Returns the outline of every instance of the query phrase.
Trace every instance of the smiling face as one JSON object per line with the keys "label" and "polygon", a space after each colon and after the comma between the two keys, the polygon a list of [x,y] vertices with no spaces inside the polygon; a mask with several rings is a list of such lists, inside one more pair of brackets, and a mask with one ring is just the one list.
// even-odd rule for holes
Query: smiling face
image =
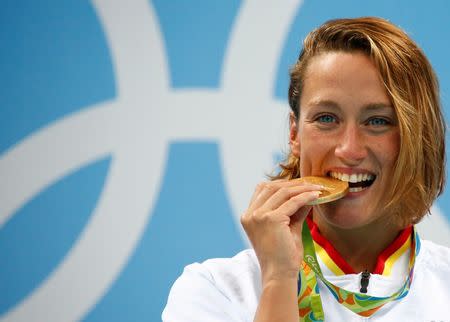
{"label": "smiling face", "polygon": [[330,52],[319,55],[311,59],[306,70],[300,102],[300,111],[297,123],[292,115],[290,136],[292,153],[300,158],[300,176],[330,176],[350,182],[350,192],[344,198],[334,202],[314,207],[314,215],[320,227],[320,222],[329,225],[345,229],[364,227],[374,222],[387,221],[389,216],[383,212],[384,199],[394,172],[394,166],[399,152],[400,138],[397,117],[376,68],[368,57],[361,53]]}

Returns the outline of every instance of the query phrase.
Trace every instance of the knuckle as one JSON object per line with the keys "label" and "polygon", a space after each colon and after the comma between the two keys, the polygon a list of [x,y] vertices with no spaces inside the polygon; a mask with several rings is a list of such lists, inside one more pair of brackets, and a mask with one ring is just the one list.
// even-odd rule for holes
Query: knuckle
{"label": "knuckle", "polygon": [[241,224],[249,226],[250,225],[258,220],[258,219],[261,215],[261,211],[257,209],[256,210],[250,211],[245,212],[240,218]]}
{"label": "knuckle", "polygon": [[266,184],[265,189],[267,191],[271,194],[275,193],[278,189],[278,187],[274,184]]}
{"label": "knuckle", "polygon": [[304,193],[299,193],[301,194],[297,195],[289,200],[291,202],[297,204],[300,202],[302,202],[305,198]]}
{"label": "knuckle", "polygon": [[284,196],[288,196],[290,193],[290,189],[287,187],[281,187],[278,191],[280,195]]}
{"label": "knuckle", "polygon": [[262,182],[261,182],[257,184],[255,190],[256,192],[261,191],[264,189],[267,184],[268,183]]}
{"label": "knuckle", "polygon": [[288,201],[290,205],[290,208],[295,208],[299,206],[301,207],[302,205],[302,198],[298,196],[294,198],[292,198]]}
{"label": "knuckle", "polygon": [[265,212],[262,218],[265,222],[271,222],[275,221],[275,220],[277,216],[277,211],[275,210],[271,210],[273,211],[269,211]]}
{"label": "knuckle", "polygon": [[247,218],[241,217],[241,220],[240,220],[242,227],[246,230],[250,227],[249,220]]}
{"label": "knuckle", "polygon": [[270,221],[270,216],[266,213],[262,215],[261,215],[256,218],[257,223],[263,225],[261,224],[265,224]]}
{"label": "knuckle", "polygon": [[263,211],[259,210],[256,210],[254,213],[254,219],[255,223],[261,224],[267,221],[267,213]]}
{"label": "knuckle", "polygon": [[257,209],[253,211],[252,216],[253,218],[257,219],[261,217],[262,217],[263,211],[262,213],[261,209]]}

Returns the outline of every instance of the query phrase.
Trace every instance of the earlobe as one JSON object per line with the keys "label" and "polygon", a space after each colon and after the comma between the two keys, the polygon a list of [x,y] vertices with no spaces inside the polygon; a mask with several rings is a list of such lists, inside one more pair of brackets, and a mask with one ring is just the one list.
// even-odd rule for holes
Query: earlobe
{"label": "earlobe", "polygon": [[297,157],[301,156],[300,155],[300,144],[298,136],[298,124],[297,119],[292,111],[290,114],[290,126],[289,141],[291,152],[291,153]]}

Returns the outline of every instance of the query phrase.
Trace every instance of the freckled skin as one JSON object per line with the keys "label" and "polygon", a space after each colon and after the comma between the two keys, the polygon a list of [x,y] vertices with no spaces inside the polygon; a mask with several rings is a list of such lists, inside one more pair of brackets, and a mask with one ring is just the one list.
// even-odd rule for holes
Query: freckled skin
{"label": "freckled skin", "polygon": [[384,204],[383,198],[392,178],[394,165],[398,155],[400,142],[398,123],[395,112],[377,70],[368,57],[361,53],[332,52],[313,57],[308,66],[300,103],[300,114],[297,126],[291,126],[291,148],[294,154],[300,157],[300,170],[302,176],[325,176],[329,171],[346,172],[366,172],[376,175],[376,180],[369,188],[360,192],[352,193],[338,201],[314,207],[314,219],[323,232],[342,229],[347,231],[363,229],[370,232],[371,228],[387,226],[389,214],[382,213],[380,205]]}
{"label": "freckled skin", "polygon": [[326,176],[330,171],[349,174],[367,173],[377,177],[371,186],[359,192],[350,192],[343,198],[333,202],[316,206],[310,206],[320,195],[323,187],[298,180],[277,180],[261,183],[256,187],[248,208],[241,217],[241,222],[251,242],[261,269],[262,291],[254,321],[298,321],[297,287],[298,273],[303,255],[303,245],[300,233],[305,219],[312,209],[314,219],[322,233],[355,271],[373,270],[378,255],[395,237],[400,228],[388,223],[389,214],[382,213],[383,195],[390,182],[400,143],[397,117],[375,68],[367,57],[357,53],[328,53],[313,58],[307,70],[300,106],[299,121],[291,113],[290,136],[291,152],[299,157],[301,176]]}

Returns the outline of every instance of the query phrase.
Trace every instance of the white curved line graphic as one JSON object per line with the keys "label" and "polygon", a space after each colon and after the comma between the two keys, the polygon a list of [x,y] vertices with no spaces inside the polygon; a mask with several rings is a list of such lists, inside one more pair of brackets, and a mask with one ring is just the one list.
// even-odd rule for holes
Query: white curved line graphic
{"label": "white curved line graphic", "polygon": [[[35,135],[47,138],[58,133],[62,135],[59,139],[68,142],[74,133],[73,142],[78,148],[93,138],[87,134],[94,132],[98,137],[109,136],[101,147],[93,145],[98,150],[80,159],[90,159],[94,156],[101,157],[109,153],[113,157],[104,188],[90,220],[74,246],[63,261],[42,285],[15,307],[2,316],[2,321],[29,321],[30,317],[39,321],[72,321],[81,319],[103,295],[120,272],[132,253],[147,223],[165,161],[167,142],[158,133],[154,133],[151,125],[158,122],[152,119],[152,109],[156,110],[157,106],[151,106],[153,96],[163,87],[168,92],[167,83],[161,75],[168,75],[161,52],[163,45],[159,41],[157,21],[147,1],[134,1],[132,5],[123,6],[123,2],[113,1],[96,2],[98,12],[117,19],[126,17],[134,23],[117,24],[125,29],[111,35],[108,23],[112,23],[113,19],[105,22],[104,28],[111,42],[114,66],[116,70],[119,97],[112,104],[114,108],[105,109],[105,115],[100,118],[85,119],[96,111],[83,110],[72,118],[83,120],[90,126],[89,131],[72,133],[68,126],[70,122],[54,125],[61,130],[45,133],[50,127]],[[44,174],[41,179],[35,181],[43,186],[30,188],[27,196],[12,197],[11,205],[7,210],[17,209],[17,204],[29,199],[54,181],[57,175],[66,173],[62,170]],[[76,165],[67,164],[81,161],[77,154],[70,161],[56,168],[75,169]],[[57,157],[60,146],[54,146],[43,150]],[[22,164],[14,166],[14,174],[20,173],[27,164]],[[121,50],[125,47],[137,49],[140,53],[136,55],[131,50]],[[11,211],[2,216],[4,222],[11,215]],[[40,141],[32,138],[28,143],[32,144]],[[34,146],[25,150],[37,152]],[[80,162],[79,167],[86,163]],[[151,146],[151,150],[144,147]]]}
{"label": "white curved line graphic", "polygon": [[[114,114],[115,103],[105,103],[90,108],[69,116],[50,125],[36,133],[28,137],[19,144],[0,157],[0,176],[3,182],[10,183],[0,185],[0,194],[2,198],[0,205],[0,227],[4,225],[12,215],[16,213],[19,208],[47,187],[68,174],[90,163],[111,153],[116,138]],[[97,124],[102,124],[102,131],[98,131]],[[33,167],[30,167],[30,160],[33,160]],[[13,185],[14,189],[9,188]]]}
{"label": "white curved line graphic", "polygon": [[[3,224],[25,202],[62,176],[96,158],[111,154],[112,160],[105,184],[98,203],[88,223],[76,243],[63,261],[40,287],[2,317],[2,321],[28,321],[30,317],[42,321],[72,321],[81,319],[107,291],[126,263],[142,233],[150,216],[166,161],[166,149],[171,139],[214,139],[224,143],[221,152],[231,155],[231,159],[225,159],[224,169],[231,166],[240,154],[240,150],[251,143],[252,159],[271,164],[270,151],[275,150],[270,133],[271,129],[261,125],[253,137],[242,144],[242,137],[235,129],[249,127],[249,117],[255,115],[245,110],[252,106],[266,115],[271,108],[282,109],[279,103],[265,101],[260,93],[250,98],[225,95],[221,90],[171,91],[169,87],[167,67],[162,39],[155,16],[147,1],[135,1],[124,6],[123,2],[100,0],[94,3],[103,25],[109,43],[116,76],[118,97],[115,101],[93,111],[84,110],[35,134],[30,139],[18,144],[15,152],[2,158],[3,165],[17,160],[22,149],[22,159],[50,140],[58,133],[60,142],[66,142],[73,135],[71,142],[76,148],[98,132],[99,141],[80,155],[70,155],[53,169],[49,168],[40,176],[30,170],[31,179],[9,197],[11,201],[3,210],[1,217]],[[284,33],[290,22],[279,17],[292,17],[296,9],[293,5],[284,6],[279,3],[284,9],[277,10],[280,16],[267,17],[265,23]],[[239,209],[246,196],[239,196],[238,201],[234,200],[237,191],[247,191],[251,188],[237,181],[230,183],[234,194],[230,194],[234,207]],[[262,175],[260,169],[250,162],[240,164],[247,169],[244,178],[258,178]],[[241,18],[250,19],[259,1],[250,1],[243,4],[244,12]],[[24,162],[14,166],[8,165],[3,168],[11,172],[11,179],[28,165]],[[273,46],[281,46],[283,35],[279,34],[267,45],[269,54],[273,56]],[[61,146],[49,147],[49,152],[57,161]],[[272,62],[261,69],[272,71],[277,62]],[[245,62],[240,65],[233,63],[233,68],[249,68]],[[245,33],[254,33],[258,30],[243,27]],[[268,117],[279,118],[279,112],[273,111]],[[76,124],[76,131],[69,129],[72,123]],[[266,142],[252,143],[256,138]],[[251,34],[243,39],[255,39]],[[91,126],[89,130],[83,128],[87,124]],[[265,83],[272,76],[268,73]],[[282,21],[283,28],[276,27]],[[239,170],[230,174],[239,175]],[[240,77],[231,73],[230,77]]]}
{"label": "white curved line graphic", "polygon": [[[221,81],[222,87],[215,90],[198,89],[180,90],[170,89],[168,68],[161,34],[156,16],[146,0],[138,0],[126,3],[116,0],[96,0],[94,5],[102,23],[110,47],[116,80],[118,96],[113,101],[86,108],[39,131],[20,143],[0,158],[0,176],[10,182],[19,182],[16,189],[6,191],[5,185],[1,185],[0,195],[7,198],[0,205],[0,226],[5,223],[19,208],[44,189],[69,173],[105,156],[111,155],[112,159],[103,190],[91,217],[76,243],[63,261],[42,284],[20,303],[1,317],[0,321],[29,321],[31,316],[35,321],[74,321],[82,319],[102,297],[117,278],[133,252],[150,218],[164,170],[168,146],[172,140],[213,140],[219,142],[225,186],[239,228],[238,217],[246,207],[254,186],[273,165],[272,153],[280,151],[287,140],[287,105],[273,100],[274,79],[283,42],[302,1],[265,2],[254,0],[243,2],[232,31],[226,53]],[[29,169],[28,158],[37,156],[40,169]]]}
{"label": "white curved line graphic", "polygon": [[[254,98],[261,97],[265,100],[273,100],[273,95],[275,83],[274,78],[283,46],[290,27],[301,4],[301,0],[287,0],[282,2],[274,1],[246,1],[242,3],[236,22],[232,30],[224,61],[224,71],[222,79],[222,91],[242,94]],[[245,108],[252,108],[250,105]]]}

